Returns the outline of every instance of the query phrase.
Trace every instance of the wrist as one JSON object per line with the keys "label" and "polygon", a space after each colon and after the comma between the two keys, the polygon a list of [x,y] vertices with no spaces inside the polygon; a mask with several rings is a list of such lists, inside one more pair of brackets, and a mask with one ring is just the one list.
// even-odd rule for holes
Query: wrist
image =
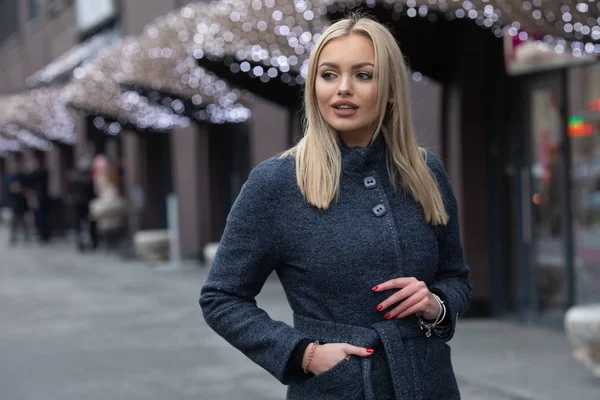
{"label": "wrist", "polygon": [[427,309],[420,313],[419,312],[419,316],[424,319],[429,321],[433,321],[437,319],[440,315],[442,311],[442,309],[440,303],[435,299],[433,295],[430,295],[430,306],[426,308]]}
{"label": "wrist", "polygon": [[319,342],[311,342],[307,347],[304,353],[302,360],[302,368],[305,374],[306,373],[312,372],[311,368],[312,362],[313,361],[316,350],[319,344]]}

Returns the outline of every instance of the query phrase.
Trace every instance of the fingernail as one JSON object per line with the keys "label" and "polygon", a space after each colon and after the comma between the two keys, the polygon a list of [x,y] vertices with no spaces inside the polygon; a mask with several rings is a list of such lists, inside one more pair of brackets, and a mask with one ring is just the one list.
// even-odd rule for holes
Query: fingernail
{"label": "fingernail", "polygon": [[402,317],[399,315],[395,317],[395,319],[399,319]]}
{"label": "fingernail", "polygon": [[383,306],[382,305],[378,305],[376,309],[377,311],[381,311],[383,308]]}
{"label": "fingernail", "polygon": [[371,354],[375,351],[371,348],[367,348],[366,351],[367,353]]}
{"label": "fingernail", "polygon": [[372,289],[372,291],[377,291],[378,290],[378,286],[374,286]]}
{"label": "fingernail", "polygon": [[385,320],[386,319],[390,319],[391,315],[388,313],[384,315]]}

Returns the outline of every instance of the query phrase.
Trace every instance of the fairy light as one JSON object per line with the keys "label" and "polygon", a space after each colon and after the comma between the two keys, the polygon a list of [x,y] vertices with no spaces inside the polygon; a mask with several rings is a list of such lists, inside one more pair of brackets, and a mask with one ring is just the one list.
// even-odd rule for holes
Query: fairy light
{"label": "fairy light", "polygon": [[0,136],[0,155],[4,155],[8,153],[21,151],[23,147],[21,143],[21,142],[16,139],[12,138],[7,138],[3,136]]}
{"label": "fairy light", "polygon": [[189,49],[196,59],[223,60],[233,73],[242,72],[265,83],[277,78],[290,86],[302,85],[305,81],[309,55],[320,35],[330,23],[326,17],[327,9],[321,0],[312,1],[296,0],[292,3],[282,4],[273,0],[258,1],[254,0],[223,0],[189,5],[168,15],[160,23],[170,26],[173,31],[193,33],[176,35]]}
{"label": "fairy light", "polygon": [[74,71],[74,79],[65,89],[67,103],[85,114],[96,114],[106,117],[110,122],[97,128],[111,134],[118,134],[121,130],[123,125],[130,125],[140,130],[150,130],[163,131],[171,129],[175,126],[186,126],[190,123],[188,118],[177,115],[171,110],[164,107],[150,104],[149,100],[135,92],[124,90],[114,78],[121,70],[122,62],[131,56],[131,45],[135,39],[125,39],[117,42],[110,47],[100,51],[97,57],[89,61]]}
{"label": "fairy light", "polygon": [[[329,24],[326,13],[342,13],[356,6],[381,7],[387,8],[393,21],[402,17],[415,18],[425,18],[434,23],[441,18],[446,20],[467,19],[474,21],[477,25],[490,30],[499,38],[506,34],[526,40],[535,32],[544,37],[547,44],[557,52],[569,51],[576,57],[592,54],[600,54],[600,44],[594,43],[600,39],[600,21],[594,17],[600,8],[596,0],[580,0],[569,6],[553,0],[375,0],[294,0],[289,2],[245,0],[215,0],[189,5],[164,17],[158,25],[170,27],[173,33],[169,38],[177,38],[189,48],[188,52],[198,59],[207,59],[211,61],[222,61],[235,73],[244,73],[265,83],[276,78],[291,86],[302,85],[306,76],[308,56],[322,32]],[[146,34],[150,36],[160,35],[160,28],[150,26]]]}
{"label": "fairy light", "polygon": [[27,129],[28,131],[35,132],[49,140],[59,141],[68,144],[74,144],[76,140],[75,127],[75,121],[71,113],[67,108],[64,99],[63,86],[54,86],[26,91],[12,96],[12,110],[7,117],[5,123],[14,124]]}
{"label": "fairy light", "polygon": [[4,131],[9,137],[13,138],[19,142],[26,147],[38,150],[47,151],[52,149],[52,144],[49,140],[45,139],[25,128],[23,128],[15,124],[9,124],[4,127]]}
{"label": "fairy light", "polygon": [[[525,41],[533,33],[545,38],[544,42],[560,53],[570,50],[574,56],[579,57],[589,54],[600,54],[600,46],[597,42],[600,38],[600,19],[596,17],[600,12],[600,3],[596,0],[576,0],[569,4],[553,0],[409,0],[377,0],[377,4],[391,10],[391,19],[397,20],[404,16],[411,18],[426,18],[435,23],[438,18],[437,13],[447,20],[470,19],[480,26],[491,30],[498,38],[507,34]],[[336,1],[332,0],[322,0],[321,4],[326,6],[330,12],[341,12],[364,3],[363,1],[351,0]],[[366,1],[367,6],[372,7],[376,3]]]}
{"label": "fairy light", "polygon": [[[177,126],[188,126],[189,117],[217,123],[242,122],[249,118],[249,112],[239,112],[243,106],[237,103],[243,96],[242,92],[230,89],[226,83],[215,75],[207,72],[197,66],[194,59],[185,55],[182,47],[175,44],[168,48],[168,43],[159,43],[143,38],[127,38],[117,42],[99,53],[97,58],[74,71],[75,82],[69,89],[70,104],[86,113],[97,113],[115,122],[106,126],[107,134],[114,134],[121,129],[120,125],[131,124],[137,129],[165,131]],[[212,118],[208,115],[193,113],[197,109],[205,109],[209,105],[214,105],[213,109],[219,112],[219,117]],[[130,89],[139,87],[149,89],[148,96]],[[161,93],[170,93],[174,98],[164,98]],[[240,115],[248,115],[244,120],[240,120]],[[191,110],[185,110],[188,105],[193,106]]]}

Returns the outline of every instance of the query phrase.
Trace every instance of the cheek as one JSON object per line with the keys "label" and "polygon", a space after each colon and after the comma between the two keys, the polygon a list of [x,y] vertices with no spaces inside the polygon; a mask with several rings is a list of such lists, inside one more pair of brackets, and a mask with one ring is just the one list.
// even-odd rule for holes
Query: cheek
{"label": "cheek", "polygon": [[327,105],[330,97],[329,95],[323,86],[317,84],[315,88],[315,92],[318,105],[320,110],[322,114],[327,111],[328,107]]}

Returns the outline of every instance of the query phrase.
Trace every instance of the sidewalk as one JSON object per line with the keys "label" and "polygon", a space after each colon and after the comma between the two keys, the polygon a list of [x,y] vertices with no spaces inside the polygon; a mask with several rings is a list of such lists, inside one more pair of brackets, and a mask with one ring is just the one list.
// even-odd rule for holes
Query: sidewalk
{"label": "sidewalk", "polygon": [[464,320],[459,322],[457,332],[451,343],[455,368],[459,381],[500,394],[516,400],[600,400],[600,380],[595,378],[572,357],[572,347],[562,332],[540,327],[526,326],[494,320]]}
{"label": "sidewalk", "polygon": [[[285,398],[285,387],[212,332],[203,321],[197,301],[199,291],[208,270],[191,262],[178,269],[135,261],[125,262],[113,255],[102,252],[81,255],[76,252],[73,245],[60,240],[45,247],[34,244],[6,248],[6,230],[0,225],[0,320],[8,321],[0,331],[0,386],[3,398],[18,400],[132,399],[161,400],[168,399],[273,400]],[[561,332],[537,327],[523,326],[496,320],[470,320],[462,319],[451,345],[454,365],[464,400],[600,400],[600,382],[573,359],[571,346]],[[291,313],[278,279],[268,280],[256,302],[274,318],[291,324]]]}

